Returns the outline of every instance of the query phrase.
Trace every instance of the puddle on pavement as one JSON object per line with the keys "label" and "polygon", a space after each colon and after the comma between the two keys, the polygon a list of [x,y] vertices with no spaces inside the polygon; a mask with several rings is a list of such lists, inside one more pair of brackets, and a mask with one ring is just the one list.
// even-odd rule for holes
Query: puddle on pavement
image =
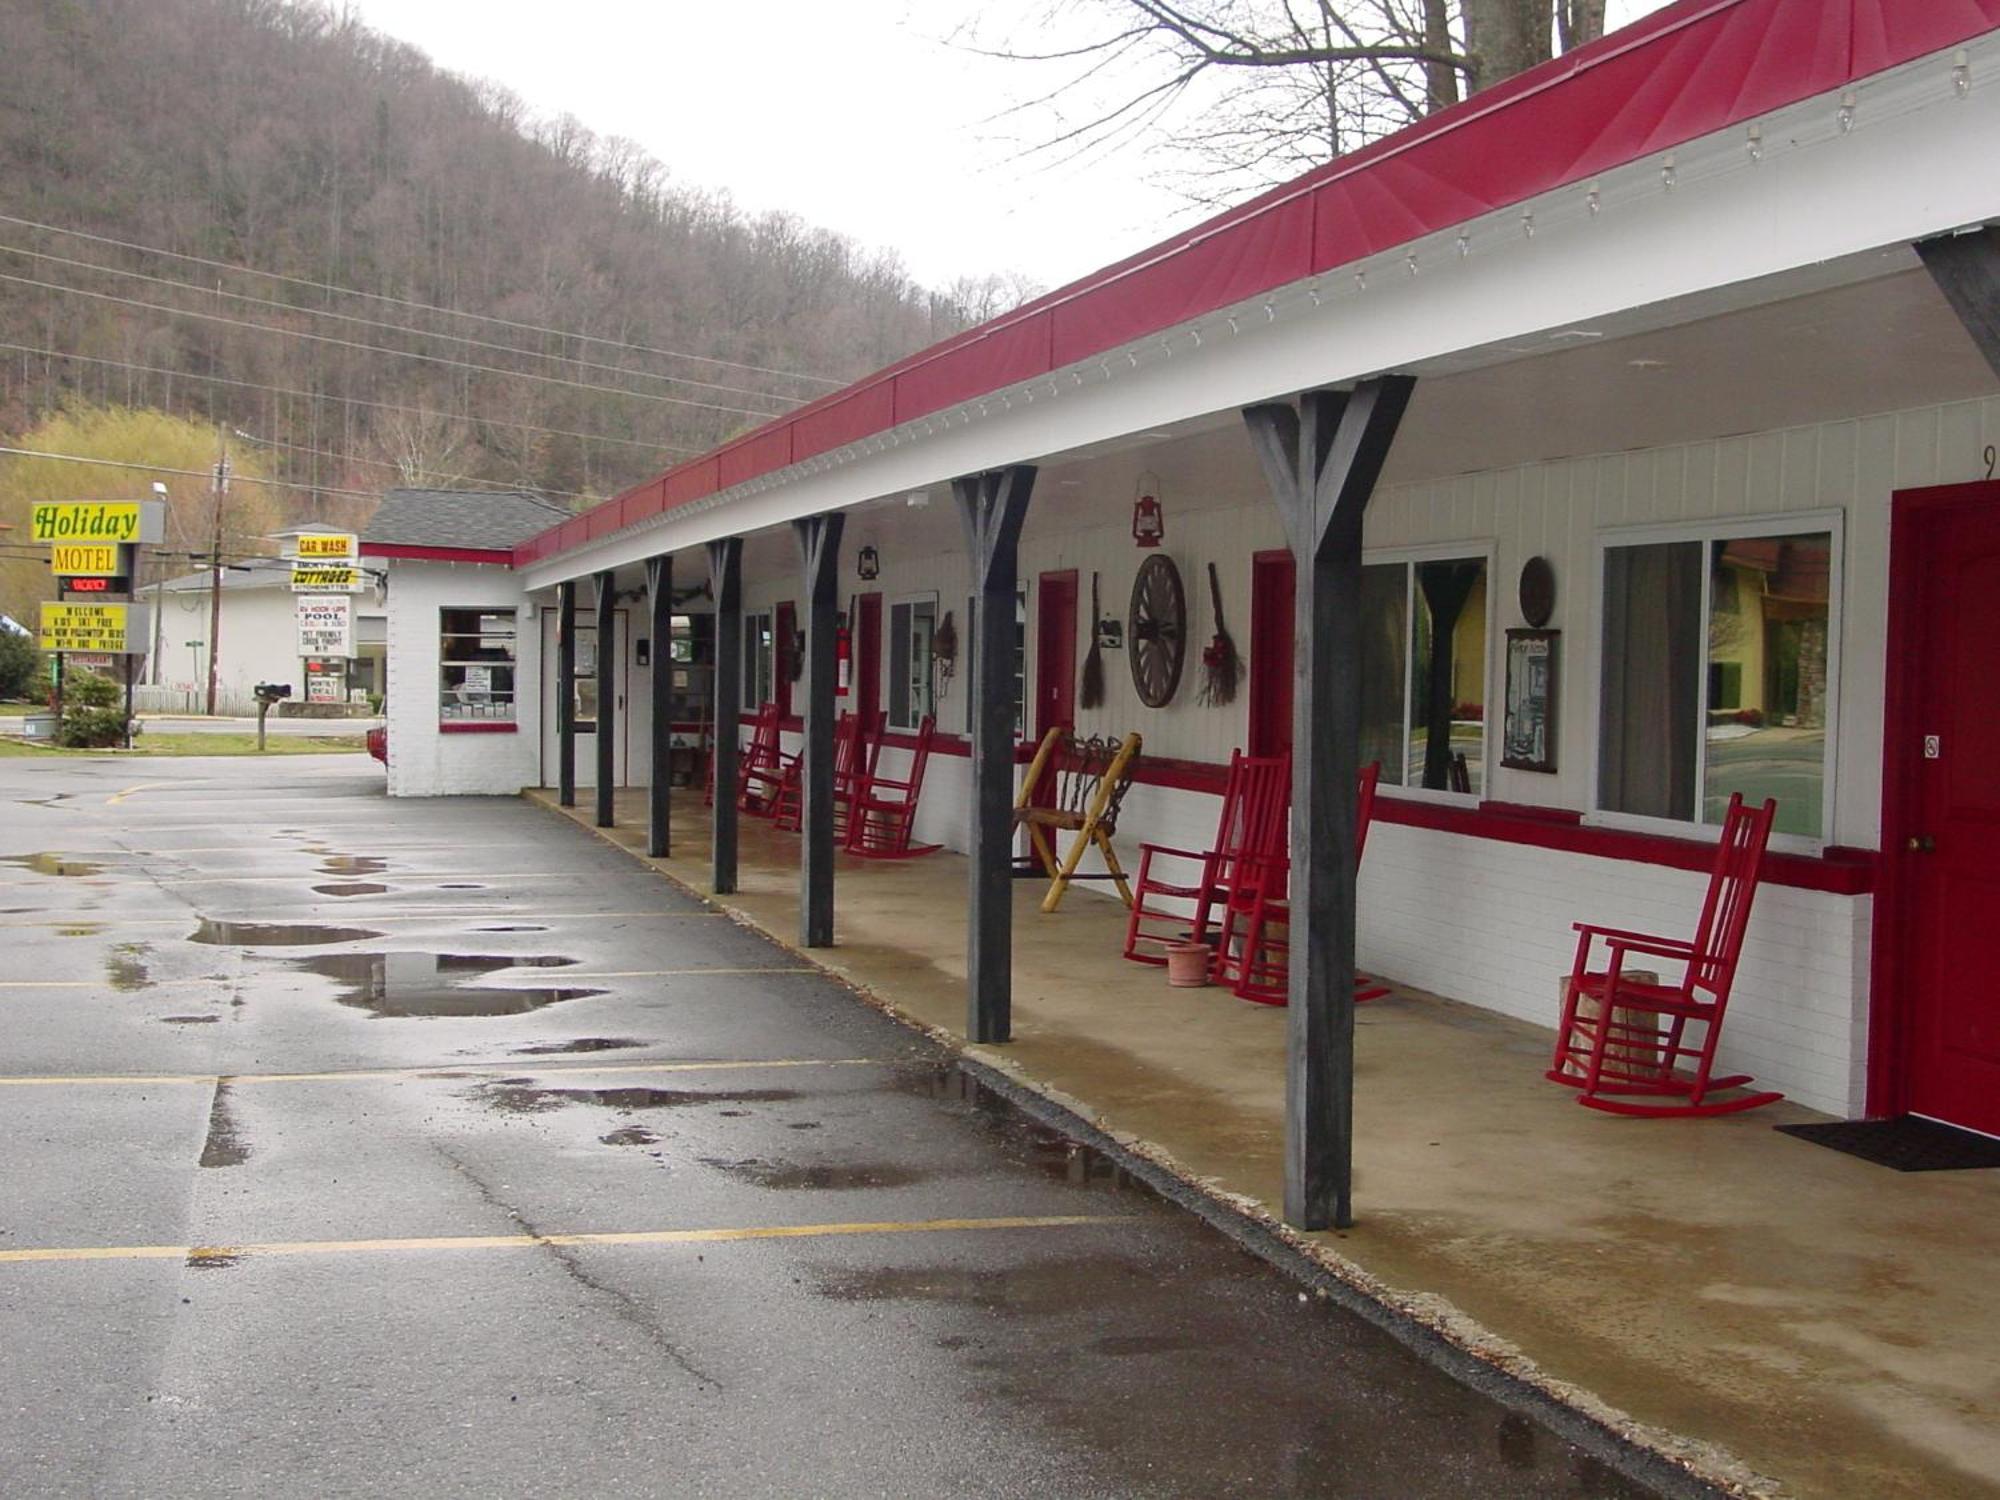
{"label": "puddle on pavement", "polygon": [[213,1015],[182,1015],[161,1017],[162,1024],[179,1025],[187,1025],[210,1024],[218,1022],[220,1017]]}
{"label": "puddle on pavement", "polygon": [[225,1269],[233,1266],[242,1258],[236,1252],[219,1249],[195,1249],[188,1254],[185,1263],[188,1269],[203,1270]]}
{"label": "puddle on pavement", "polygon": [[87,937],[99,935],[104,931],[103,925],[92,923],[80,923],[58,928],[57,935],[64,937]]}
{"label": "puddle on pavement", "polygon": [[857,1269],[828,1269],[819,1273],[816,1289],[822,1297],[839,1302],[911,1301],[968,1307],[990,1312],[1052,1316],[1083,1314],[1102,1306],[1108,1287],[1156,1282],[1159,1272],[1128,1253],[1110,1252],[1101,1256],[1063,1256],[1009,1269],[1004,1276],[995,1276],[989,1268],[945,1265],[886,1266]]}
{"label": "puddle on pavement", "polygon": [[932,1174],[905,1166],[883,1163],[805,1165],[759,1159],[733,1160],[704,1157],[702,1163],[758,1187],[776,1190],[839,1190],[903,1187],[926,1180]]}
{"label": "puddle on pavement", "polygon": [[86,877],[101,874],[103,865],[50,851],[31,854],[0,857],[0,863],[18,866],[42,875],[64,877]]}
{"label": "puddle on pavement", "polygon": [[385,893],[389,888],[384,884],[368,882],[350,882],[314,885],[311,889],[318,894],[340,898],[353,897]]}
{"label": "puddle on pavement", "polygon": [[641,1126],[628,1126],[608,1133],[599,1138],[602,1144],[618,1146],[641,1146],[657,1144],[660,1138],[653,1132]]}
{"label": "puddle on pavement", "polygon": [[240,1165],[248,1158],[249,1150],[236,1125],[230,1100],[229,1084],[217,1083],[211,1109],[208,1132],[199,1161],[201,1168],[219,1168]]}
{"label": "puddle on pavement", "polygon": [[545,932],[549,930],[548,926],[535,924],[501,924],[471,927],[472,932],[495,934]]}
{"label": "puddle on pavement", "polygon": [[112,989],[122,993],[128,993],[147,988],[151,983],[145,957],[150,951],[150,945],[143,942],[122,942],[114,945],[105,958],[107,979]]}
{"label": "puddle on pavement", "polygon": [[907,1068],[896,1071],[895,1086],[907,1092],[966,1108],[962,1111],[992,1127],[1009,1156],[1068,1184],[1102,1186],[1116,1192],[1132,1191],[1154,1197],[1154,1190],[1106,1154],[1040,1122],[955,1063],[932,1068]]}
{"label": "puddle on pavement", "polygon": [[386,860],[378,857],[347,855],[325,855],[318,868],[321,873],[332,876],[350,876],[357,877],[382,873],[386,868]]}
{"label": "puddle on pavement", "polygon": [[451,883],[440,883],[435,888],[439,890],[457,891],[462,890],[482,890],[488,888],[482,884],[466,882],[455,882]]}
{"label": "puddle on pavement", "polygon": [[469,980],[516,967],[558,967],[576,963],[574,958],[552,955],[464,955],[409,952],[336,954],[290,960],[293,966],[337,981],[344,989],[334,997],[341,1004],[373,1012],[378,1017],[486,1017],[527,1013],[554,1004],[605,993],[599,988],[509,988],[468,985]]}
{"label": "puddle on pavement", "polygon": [[599,1089],[543,1088],[526,1079],[504,1079],[478,1086],[470,1094],[499,1112],[529,1114],[550,1112],[574,1103],[627,1111],[701,1106],[714,1104],[780,1102],[798,1098],[797,1091],[785,1089],[746,1089],[709,1092],[638,1087]]}
{"label": "puddle on pavement", "polygon": [[201,918],[197,929],[187,940],[200,943],[245,946],[314,946],[382,937],[380,931],[327,925],[232,922]]}
{"label": "puddle on pavement", "polygon": [[646,1045],[641,1040],[627,1038],[583,1037],[560,1042],[549,1042],[513,1049],[513,1055],[530,1056],[587,1053],[635,1048]]}

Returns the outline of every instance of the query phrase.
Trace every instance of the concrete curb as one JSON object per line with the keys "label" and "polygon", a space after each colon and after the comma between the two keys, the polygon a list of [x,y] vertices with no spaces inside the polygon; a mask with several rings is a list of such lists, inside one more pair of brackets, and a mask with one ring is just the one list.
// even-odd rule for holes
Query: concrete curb
{"label": "concrete curb", "polygon": [[1792,1492],[1720,1447],[1643,1423],[1584,1388],[1552,1377],[1524,1352],[1437,1295],[1388,1286],[1324,1239],[1286,1226],[1259,1201],[1233,1193],[1187,1170],[1164,1147],[1117,1129],[1083,1101],[1032,1077],[1006,1057],[910,1014],[870,986],[756,921],[747,911],[686,881],[605,830],[537,798],[523,797],[608,844],[695,899],[792,954],[878,1012],[947,1049],[976,1081],[1031,1118],[1098,1151],[1160,1195],[1307,1289],[1385,1332],[1425,1361],[1505,1408],[1541,1425],[1619,1475],[1670,1497],[1742,1496],[1754,1500],[1791,1500]]}

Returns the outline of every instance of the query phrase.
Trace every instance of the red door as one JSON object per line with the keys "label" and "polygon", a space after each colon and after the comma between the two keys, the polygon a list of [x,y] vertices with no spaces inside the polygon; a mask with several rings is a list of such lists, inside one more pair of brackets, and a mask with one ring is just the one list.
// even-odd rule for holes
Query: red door
{"label": "red door", "polygon": [[1075,688],[1077,653],[1077,604],[1078,574],[1073,570],[1039,574],[1036,622],[1036,662],[1034,732],[1037,744],[1051,727],[1075,725]]}
{"label": "red door", "polygon": [[1249,755],[1265,757],[1281,754],[1292,745],[1294,630],[1294,562],[1287,550],[1255,553],[1253,560],[1251,607],[1251,640],[1248,664],[1249,716]]}
{"label": "red door", "polygon": [[1885,857],[1896,861],[1904,916],[1902,965],[1908,984],[1908,1106],[1911,1112],[2000,1136],[2000,975],[1992,961],[1989,929],[2000,907],[2000,593],[2000,483],[1933,491],[1913,498],[1933,501],[1898,516],[1893,585],[1907,596],[1906,637],[1891,659],[1910,664],[1908,698],[1891,713],[1891,776],[1901,761],[1905,774],[1885,810]]}
{"label": "red door", "polygon": [[880,708],[882,657],[882,595],[878,591],[859,595],[851,646],[854,656],[854,694],[852,705],[864,727],[871,727]]}

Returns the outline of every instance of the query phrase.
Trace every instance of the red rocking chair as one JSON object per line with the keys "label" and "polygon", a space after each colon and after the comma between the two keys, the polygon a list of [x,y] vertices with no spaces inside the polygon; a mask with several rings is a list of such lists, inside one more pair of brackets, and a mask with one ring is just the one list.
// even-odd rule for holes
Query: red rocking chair
{"label": "red rocking chair", "polygon": [[[834,810],[836,843],[844,842],[847,808],[855,784],[862,776],[872,774],[880,748],[879,735],[865,735],[859,718],[854,712],[843,712],[836,721],[833,738],[834,772]],[[789,758],[773,807],[773,824],[783,831],[799,831],[802,821],[802,756]]]}
{"label": "red rocking chair", "polygon": [[784,755],[780,749],[778,704],[771,702],[761,706],[754,717],[751,741],[741,753],[738,770],[738,807],[743,812],[768,816],[773,812],[785,780],[796,757]]}
{"label": "red rocking chair", "polygon": [[921,722],[908,773],[902,780],[870,773],[857,779],[849,804],[846,849],[858,858],[907,859],[935,852],[941,844],[912,844],[914,822],[935,731],[934,719],[927,715]]}
{"label": "red rocking chair", "polygon": [[[1255,1003],[1282,1007],[1288,1004],[1289,954],[1288,831],[1289,795],[1277,842],[1270,852],[1250,861],[1240,888],[1226,904],[1216,966],[1217,977],[1230,985],[1236,997]],[[1379,762],[1372,762],[1360,769],[1357,780],[1355,858],[1357,871],[1367,842],[1380,769]],[[1379,998],[1389,991],[1367,975],[1356,972],[1355,1003]]]}
{"label": "red rocking chair", "polygon": [[1216,833],[1210,849],[1201,851],[1149,843],[1142,844],[1123,957],[1133,961],[1158,965],[1166,963],[1165,947],[1180,941],[1207,942],[1219,919],[1216,909],[1237,887],[1246,861],[1263,858],[1282,845],[1289,808],[1290,756],[1250,757],[1233,750]]}
{"label": "red rocking chair", "polygon": [[[751,768],[767,769],[777,762],[778,719],[776,703],[768,703],[759,708],[753,718],[752,737],[749,745],[738,750],[738,804],[742,807],[748,783],[744,773]],[[703,805],[714,806],[715,756],[712,750],[709,758]]]}
{"label": "red rocking chair", "polygon": [[[1712,1066],[1776,808],[1772,800],[1753,810],[1735,793],[1731,795],[1708,891],[1692,942],[1575,923],[1579,939],[1548,1079],[1578,1089],[1578,1103],[1614,1113],[1651,1118],[1721,1115],[1756,1108],[1781,1099],[1778,1092],[1754,1091],[1716,1100],[1715,1093],[1745,1088],[1753,1080],[1747,1075],[1712,1077]],[[1677,983],[1640,982],[1624,973],[1628,954],[1680,963],[1685,969]],[[1590,972],[1591,949],[1601,938],[1609,956],[1604,971]],[[1690,1025],[1700,1027],[1700,1043],[1688,1040]]]}

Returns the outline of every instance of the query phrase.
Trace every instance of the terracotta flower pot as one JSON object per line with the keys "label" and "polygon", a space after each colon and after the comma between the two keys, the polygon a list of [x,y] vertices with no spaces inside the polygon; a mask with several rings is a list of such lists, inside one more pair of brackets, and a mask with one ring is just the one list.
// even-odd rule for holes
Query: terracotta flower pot
{"label": "terracotta flower pot", "polygon": [[1186,940],[1168,945],[1166,952],[1168,984],[1172,987],[1205,987],[1209,982],[1212,953],[1207,944]]}

